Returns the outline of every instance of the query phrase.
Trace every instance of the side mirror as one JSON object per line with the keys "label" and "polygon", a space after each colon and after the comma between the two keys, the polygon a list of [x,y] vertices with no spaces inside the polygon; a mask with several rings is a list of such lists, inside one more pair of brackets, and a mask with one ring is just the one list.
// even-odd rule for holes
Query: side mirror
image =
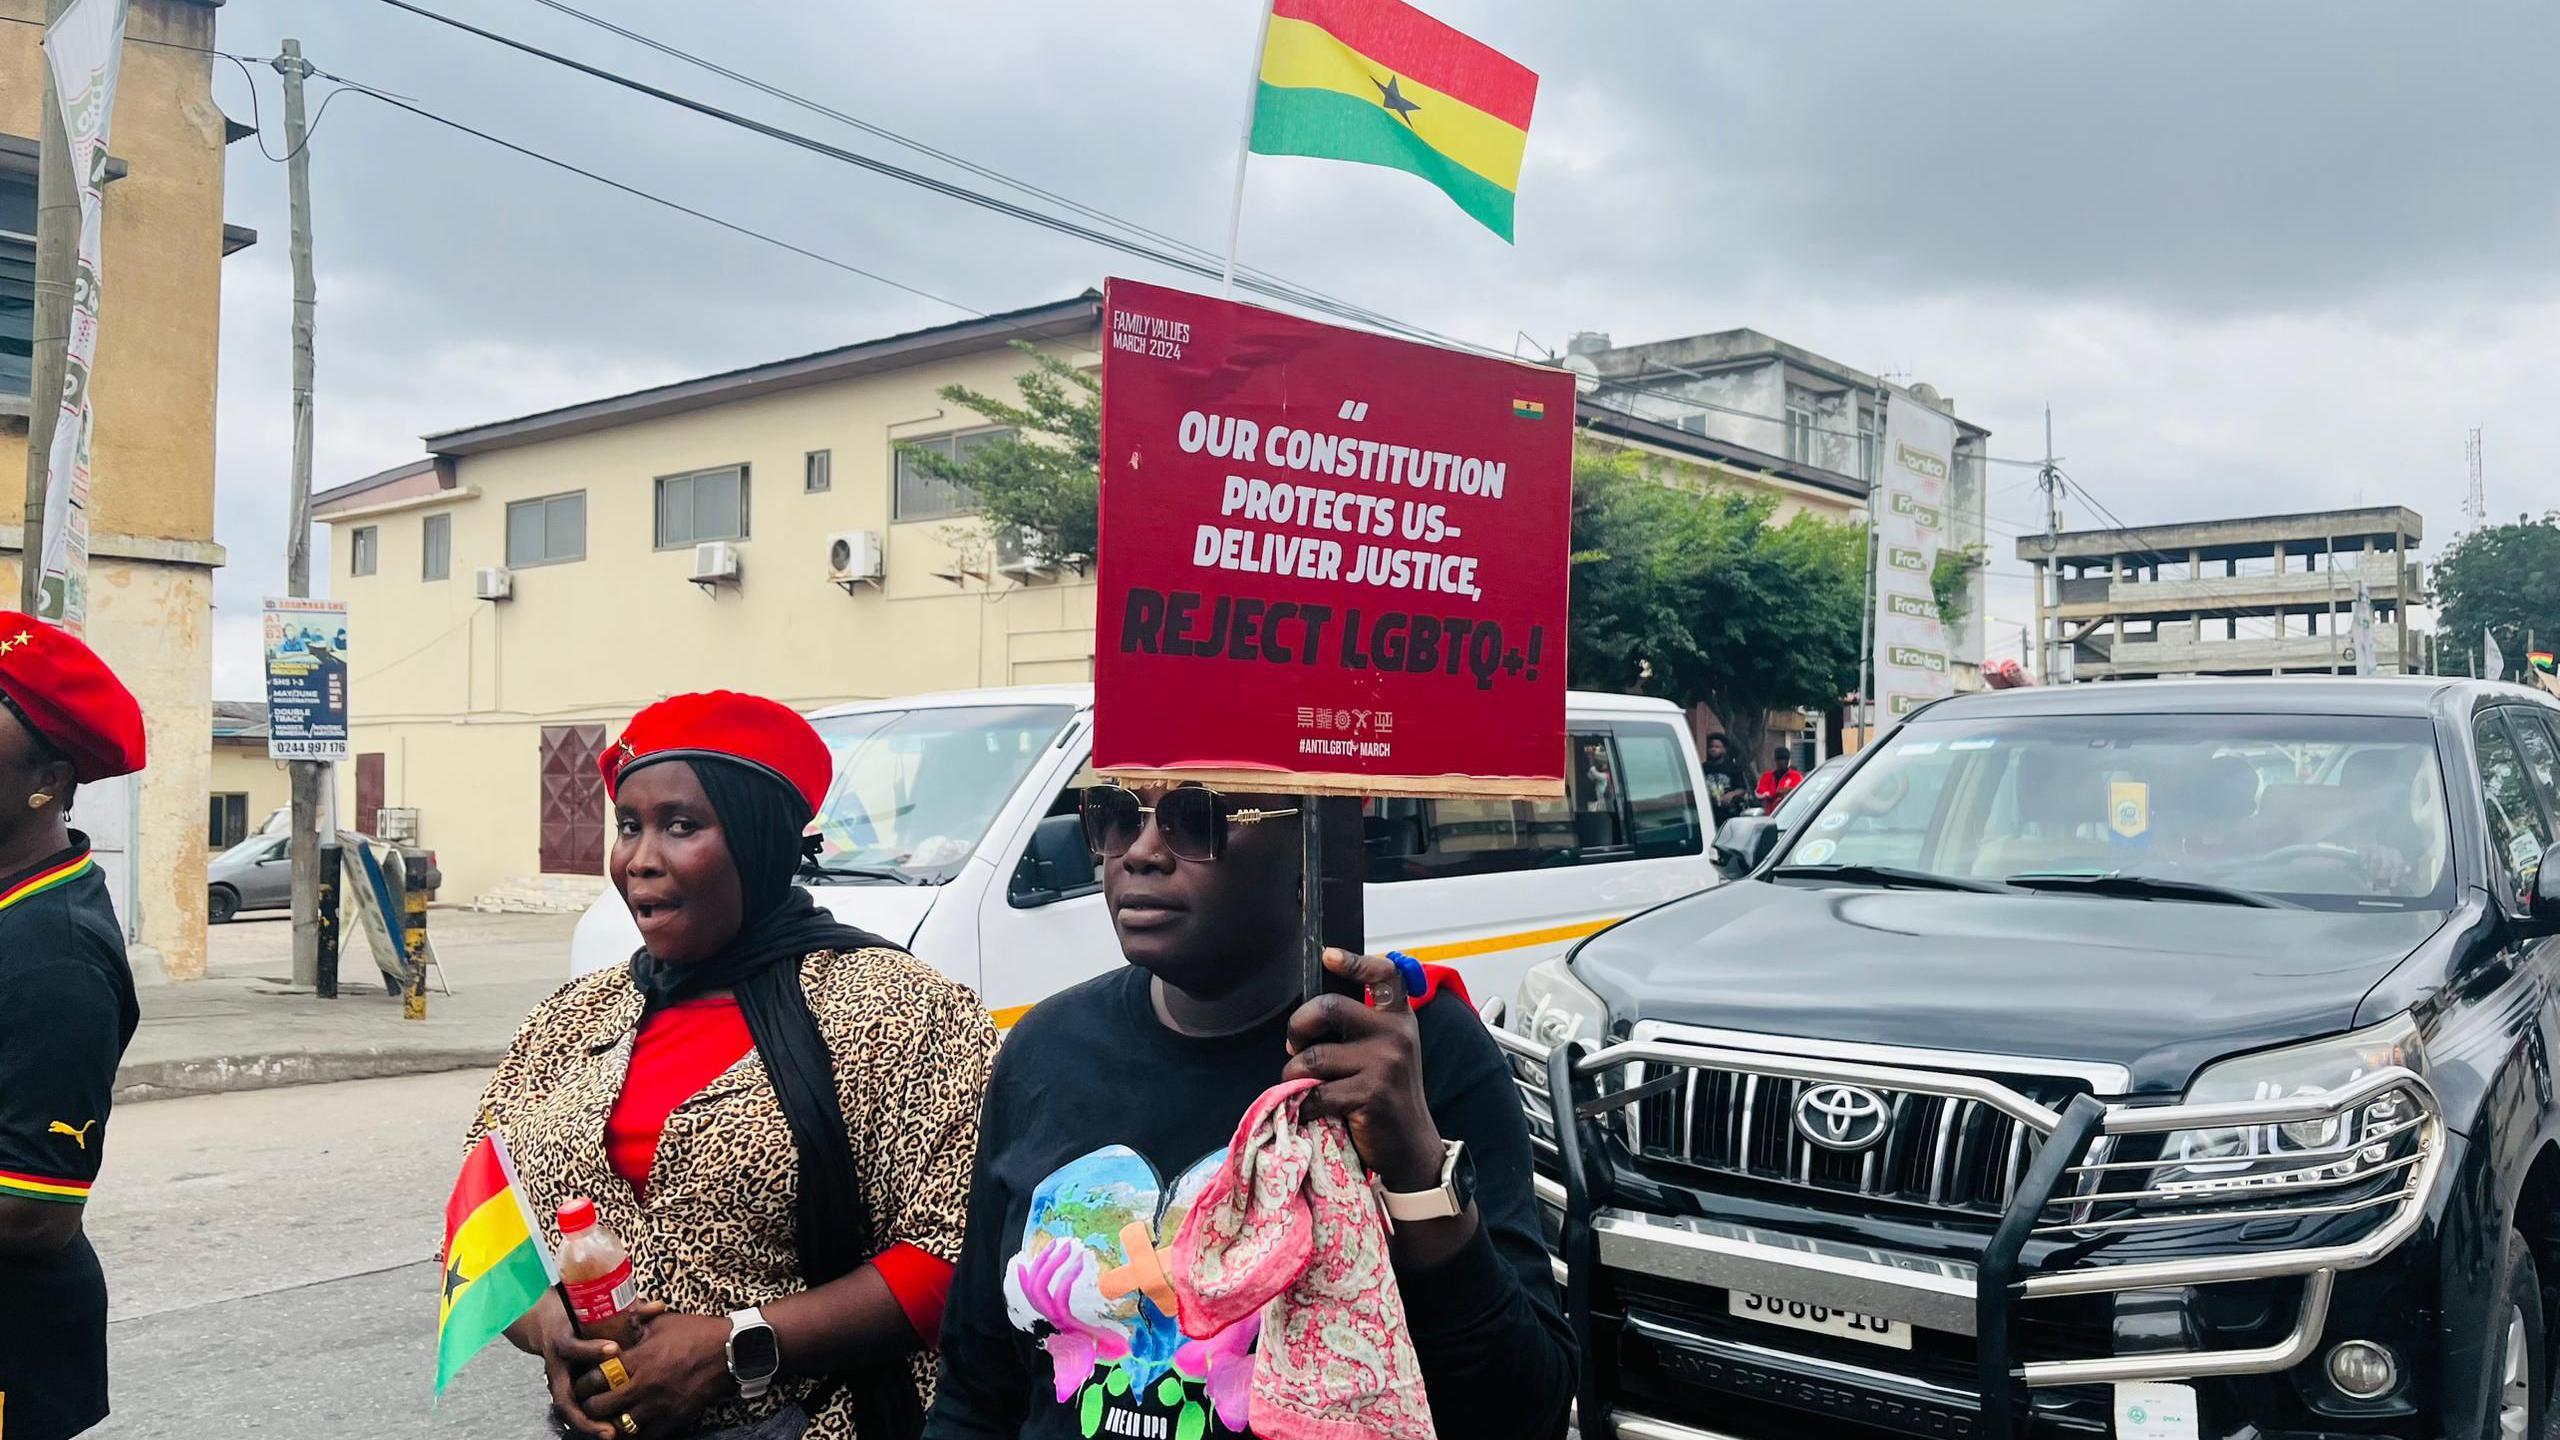
{"label": "side mirror", "polygon": [[2560,845],[2546,849],[2540,859],[2532,892],[2529,898],[2528,912],[2531,920],[2560,932]]}
{"label": "side mirror", "polygon": [[1096,876],[1094,857],[1085,840],[1079,814],[1046,816],[1036,826],[1028,847],[1018,863],[1010,890],[1010,900],[1017,908],[1044,905],[1062,899],[1066,891],[1092,886]]}
{"label": "side mirror", "polygon": [[1774,819],[1758,815],[1743,815],[1725,821],[1716,834],[1712,855],[1718,870],[1728,878],[1736,878],[1754,869],[1773,852],[1782,834]]}

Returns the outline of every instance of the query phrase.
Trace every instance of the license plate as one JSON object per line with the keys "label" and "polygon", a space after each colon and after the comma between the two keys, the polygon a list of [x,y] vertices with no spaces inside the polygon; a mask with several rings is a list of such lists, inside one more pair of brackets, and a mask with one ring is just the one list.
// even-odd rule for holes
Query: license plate
{"label": "license plate", "polygon": [[1912,1349],[1911,1328],[1899,1320],[1760,1293],[1736,1291],[1730,1293],[1730,1313],[1736,1317],[1903,1350]]}

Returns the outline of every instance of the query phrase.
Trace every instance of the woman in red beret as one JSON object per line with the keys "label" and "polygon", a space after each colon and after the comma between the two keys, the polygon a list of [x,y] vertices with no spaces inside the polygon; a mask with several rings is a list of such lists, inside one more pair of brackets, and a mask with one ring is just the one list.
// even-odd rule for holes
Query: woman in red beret
{"label": "woman in red beret", "polygon": [[627,968],[575,980],[532,1013],[486,1091],[472,1137],[502,1129],[538,1214],[581,1194],[628,1246],[645,1325],[628,1345],[580,1338],[556,1292],[516,1324],[509,1338],[545,1361],[555,1419],[563,1432],[606,1440],[724,1434],[905,1440],[919,1432],[945,1289],[961,1240],[979,1104],[996,1039],[976,996],[883,940],[835,921],[793,883],[833,771],[829,750],[805,719],[770,700],[719,692],[675,697],[640,712],[602,763],[618,826],[609,870],[645,941]]}
{"label": "woman in red beret", "polygon": [[82,1230],[83,1207],[102,1163],[113,1077],[139,1017],[122,932],[86,837],[66,824],[76,785],[131,773],[144,765],[143,720],[135,699],[80,638],[22,614],[0,611],[0,1394],[9,1440],[60,1440],[91,1428],[108,1415],[105,1280]]}

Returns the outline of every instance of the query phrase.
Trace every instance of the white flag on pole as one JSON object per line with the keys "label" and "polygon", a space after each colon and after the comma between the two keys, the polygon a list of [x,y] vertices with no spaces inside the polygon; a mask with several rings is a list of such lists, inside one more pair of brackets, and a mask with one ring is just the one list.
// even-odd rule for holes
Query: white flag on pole
{"label": "white flag on pole", "polygon": [[2484,626],[2482,653],[2483,679],[2502,680],[2506,663],[2502,651],[2490,630]]}

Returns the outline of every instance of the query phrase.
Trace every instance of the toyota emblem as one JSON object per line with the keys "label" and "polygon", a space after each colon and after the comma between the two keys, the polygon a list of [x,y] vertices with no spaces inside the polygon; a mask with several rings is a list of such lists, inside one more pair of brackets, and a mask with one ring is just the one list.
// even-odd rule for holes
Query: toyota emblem
{"label": "toyota emblem", "polygon": [[1818,1146],[1843,1153],[1868,1150],[1885,1138],[1889,1112],[1886,1100],[1875,1091],[1843,1083],[1823,1083],[1804,1090],[1795,1105],[1795,1126],[1800,1134]]}

